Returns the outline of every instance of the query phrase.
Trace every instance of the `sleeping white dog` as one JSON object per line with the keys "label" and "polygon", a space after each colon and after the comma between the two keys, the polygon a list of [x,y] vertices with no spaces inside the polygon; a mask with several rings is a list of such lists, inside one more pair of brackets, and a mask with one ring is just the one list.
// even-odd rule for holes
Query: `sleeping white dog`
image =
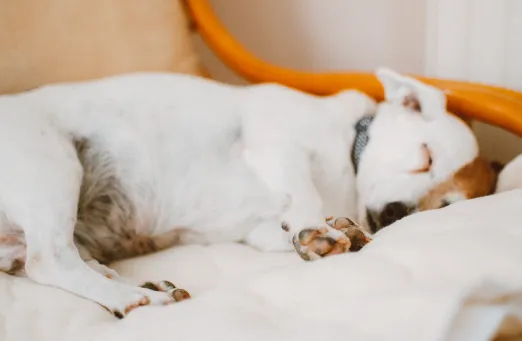
{"label": "sleeping white dog", "polygon": [[[383,68],[377,74],[385,89],[386,100],[378,104],[358,91],[345,91],[330,97],[316,97],[276,85],[236,87],[189,76],[168,74],[140,74],[117,76],[91,82],[48,86],[25,93],[0,97],[0,270],[13,274],[24,273],[35,282],[61,288],[102,305],[120,318],[141,305],[162,305],[188,298],[190,294],[167,281],[139,286],[119,276],[103,264],[119,259],[155,251],[184,243],[244,242],[264,251],[283,251],[295,249],[306,260],[360,249],[369,239],[368,235],[415,211],[438,208],[460,200],[490,194],[496,177],[489,164],[479,158],[476,140],[466,123],[446,112],[445,96],[441,91]],[[326,223],[325,216],[347,217],[363,223],[364,233],[349,219],[343,217]]]}

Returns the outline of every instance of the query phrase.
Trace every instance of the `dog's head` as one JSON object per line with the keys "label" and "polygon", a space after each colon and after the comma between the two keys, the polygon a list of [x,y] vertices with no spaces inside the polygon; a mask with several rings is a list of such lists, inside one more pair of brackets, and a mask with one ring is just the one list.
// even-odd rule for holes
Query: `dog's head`
{"label": "dog's head", "polygon": [[496,180],[496,173],[491,165],[480,157],[476,139],[467,123],[446,111],[446,99],[444,93],[438,89],[411,78],[406,77],[387,69],[379,69],[376,74],[385,89],[385,100],[377,105],[375,116],[368,130],[368,143],[360,156],[357,175],[358,207],[359,216],[368,230],[375,232],[412,213],[418,211],[440,208],[461,200],[487,195],[493,191]]}

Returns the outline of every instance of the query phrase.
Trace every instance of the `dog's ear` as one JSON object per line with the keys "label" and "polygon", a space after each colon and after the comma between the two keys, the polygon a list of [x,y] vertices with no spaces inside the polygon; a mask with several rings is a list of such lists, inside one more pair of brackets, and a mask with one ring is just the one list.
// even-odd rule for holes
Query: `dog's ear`
{"label": "dog's ear", "polygon": [[383,87],[386,101],[403,105],[408,108],[419,112],[428,119],[433,119],[446,114],[446,98],[443,92],[437,88],[423,83],[413,78],[405,76],[387,68],[380,68],[376,71],[376,75]]}

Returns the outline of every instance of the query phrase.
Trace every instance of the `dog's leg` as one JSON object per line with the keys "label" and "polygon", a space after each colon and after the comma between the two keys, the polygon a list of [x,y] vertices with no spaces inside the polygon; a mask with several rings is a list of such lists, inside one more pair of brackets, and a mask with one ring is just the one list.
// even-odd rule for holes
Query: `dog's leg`
{"label": "dog's leg", "polygon": [[88,250],[80,245],[77,245],[78,252],[82,260],[93,270],[107,278],[123,283],[129,284],[133,284],[133,282],[124,277],[120,276],[116,271],[102,264],[92,257]]}
{"label": "dog's leg", "polygon": [[122,276],[112,269],[100,263],[96,260],[92,258],[87,250],[80,246],[78,248],[81,256],[88,266],[98,273],[109,279],[132,286],[139,287],[156,291],[165,292],[174,297],[178,302],[191,296],[183,289],[178,288],[169,281],[152,282],[150,281],[140,281],[135,279]]}
{"label": "dog's leg", "polygon": [[148,281],[145,282],[121,276],[114,270],[104,265],[93,259],[86,261],[88,266],[98,273],[111,280],[128,285],[132,286],[165,293],[170,297],[174,298],[175,301],[180,301],[188,298],[191,296],[183,289],[178,288],[169,281],[152,282]]}
{"label": "dog's leg", "polygon": [[281,252],[290,251],[294,248],[290,240],[289,233],[280,228],[282,222],[273,220],[275,221],[267,221],[261,223],[253,229],[245,239],[245,243],[265,252]]}
{"label": "dog's leg", "polygon": [[292,235],[297,233],[306,227],[325,224],[322,214],[322,200],[312,180],[309,156],[303,151],[292,147],[282,148],[273,147],[269,148],[247,148],[244,152],[245,161],[254,172],[273,192],[281,196],[281,220],[278,227],[268,224],[262,224],[252,231],[246,240],[247,243],[265,251],[291,249],[291,241]]}
{"label": "dog's leg", "polygon": [[311,168],[310,156],[302,150],[290,147],[284,148],[271,147],[267,148],[246,149],[244,153],[245,160],[249,166],[256,174],[260,178],[264,181],[273,192],[280,194],[282,198],[286,195],[286,200],[282,202],[283,210],[282,218],[286,227],[286,231],[293,233],[297,233],[305,226],[314,226],[318,224],[324,224],[324,218],[322,212],[322,200],[313,182]]}
{"label": "dog's leg", "polygon": [[[327,223],[323,213],[322,200],[313,181],[311,165],[311,156],[301,149],[297,148],[275,148],[247,149],[244,154],[246,162],[253,170],[273,191],[287,196],[288,200],[282,214],[282,230],[287,232],[286,244],[292,243],[299,255],[306,260],[315,259],[330,255],[356,250],[361,243],[359,234],[352,234],[353,229],[359,230],[355,223],[350,224],[350,234],[345,225],[341,228]],[[246,240],[249,244],[264,250],[284,250],[280,231],[275,230],[272,226],[262,224],[252,232]],[[352,242],[350,238],[357,239]]]}
{"label": "dog's leg", "polygon": [[[73,236],[76,220],[77,204],[82,177],[82,168],[69,141],[60,139],[53,135],[47,134],[47,139],[32,141],[20,141],[16,148],[0,147],[0,159],[10,160],[9,167],[0,168],[0,206],[3,212],[12,225],[21,228],[25,234],[26,250],[25,271],[28,277],[39,283],[60,288],[100,304],[120,318],[136,307],[149,304],[156,305],[168,304],[186,296],[184,292],[158,292],[144,288],[136,287],[114,281],[97,273],[82,260],[73,240]],[[46,136],[37,132],[38,136]]]}
{"label": "dog's leg", "polygon": [[101,304],[118,317],[122,317],[136,307],[150,304],[155,305],[168,304],[187,297],[184,291],[176,293],[172,292],[164,293],[156,292],[143,288],[136,287],[113,280],[101,275],[95,271],[81,259],[71,240],[65,236],[68,232],[64,229],[64,236],[55,237],[52,241],[47,239],[36,241],[34,233],[27,233],[27,253],[26,272],[28,277],[39,283],[60,288]]}

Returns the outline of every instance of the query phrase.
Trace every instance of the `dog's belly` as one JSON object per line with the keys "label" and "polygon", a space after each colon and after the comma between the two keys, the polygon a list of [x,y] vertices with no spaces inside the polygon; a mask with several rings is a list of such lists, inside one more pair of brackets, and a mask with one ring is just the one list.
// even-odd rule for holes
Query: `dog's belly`
{"label": "dog's belly", "polygon": [[[172,158],[190,167],[174,167],[160,170],[155,168],[153,172],[137,171],[133,176],[129,175],[130,169],[138,169],[141,162],[139,153],[133,154],[134,145],[128,145],[130,162],[122,162],[114,151],[87,140],[75,141],[77,154],[84,171],[80,192],[75,230],[75,242],[84,257],[91,257],[103,263],[157,251],[182,243],[205,243],[242,240],[259,222],[273,221],[275,230],[279,228],[281,208],[279,197],[271,192],[250,170],[242,160],[236,143],[231,143],[228,151],[216,159],[212,155],[210,162],[205,155],[185,153],[170,155],[160,153],[157,157],[164,163]],[[190,146],[184,146],[183,150],[190,150]]]}
{"label": "dog's belly", "polygon": [[156,249],[152,239],[146,235],[139,235],[136,231],[148,231],[138,226],[136,206],[131,200],[116,173],[114,162],[107,152],[96,148],[87,140],[79,140],[74,143],[84,171],[78,204],[77,221],[75,228],[75,241],[84,257],[91,257],[101,262],[107,262],[153,251]]}
{"label": "dog's belly", "polygon": [[[75,242],[78,247],[83,258],[93,258],[100,262],[105,263],[157,251],[175,245],[185,236],[190,235],[194,238],[195,233],[176,226],[162,226],[161,218],[154,215],[159,213],[155,208],[162,205],[162,196],[151,188],[146,190],[156,198],[146,206],[143,202],[136,199],[128,185],[123,182],[117,169],[121,168],[112,152],[86,139],[74,141],[78,157],[83,168],[83,176],[78,204],[77,220],[74,233]],[[144,178],[149,174],[143,173]]]}

